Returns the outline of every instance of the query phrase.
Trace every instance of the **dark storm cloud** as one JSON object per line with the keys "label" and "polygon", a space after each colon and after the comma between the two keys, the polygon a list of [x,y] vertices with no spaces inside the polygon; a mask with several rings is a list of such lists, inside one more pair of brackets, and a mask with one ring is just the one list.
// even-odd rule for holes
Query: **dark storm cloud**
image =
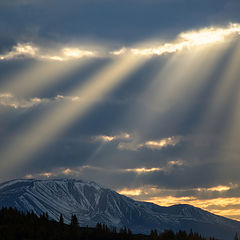
{"label": "dark storm cloud", "polygon": [[[197,186],[205,187],[213,184],[225,184],[230,181],[234,182],[239,180],[235,167],[230,165],[224,168],[226,172],[220,176],[215,170],[222,167],[219,163],[219,159],[214,156],[214,152],[216,145],[223,144],[224,139],[219,139],[214,135],[196,136],[184,135],[180,141],[176,146],[170,146],[158,150],[154,150],[143,147],[134,151],[123,149],[119,149],[119,144],[123,142],[130,144],[142,144],[147,141],[152,140],[158,141],[165,137],[177,136],[178,132],[172,131],[171,127],[166,128],[166,123],[179,124],[178,129],[184,129],[186,123],[177,123],[171,114],[167,114],[163,119],[158,121],[153,130],[147,136],[141,136],[141,129],[136,129],[138,134],[136,135],[132,129],[122,120],[124,115],[128,114],[129,107],[134,101],[121,101],[121,96],[125,95],[125,98],[133,100],[132,95],[137,95],[137,91],[143,91],[137,85],[144,86],[147,82],[148,78],[143,75],[141,79],[140,75],[129,80],[129,84],[127,84],[118,90],[118,94],[114,94],[110,97],[115,97],[115,101],[111,101],[111,98],[98,104],[89,114],[79,121],[78,120],[49,145],[42,153],[42,151],[34,157],[32,162],[18,169],[19,173],[23,170],[25,175],[30,172],[45,171],[59,167],[71,167],[89,164],[101,168],[105,167],[116,168],[142,168],[165,167],[169,161],[175,161],[182,160],[185,165],[173,167],[170,172],[156,172],[142,175],[138,175],[131,173],[115,173],[110,171],[105,175],[105,179],[114,179],[114,186],[122,187],[127,181],[134,180],[140,184],[156,185],[160,187],[170,188],[174,189],[179,188],[191,188]],[[9,138],[17,129],[28,129],[28,123],[32,118],[37,120],[46,107],[54,108],[54,104],[48,107],[48,104],[24,109],[11,109],[11,116],[14,114],[16,117],[9,117],[9,112],[6,116],[7,121],[0,125],[2,129]],[[123,132],[127,132],[131,135],[130,139],[116,141],[104,144],[89,142],[90,137],[98,135],[115,135]],[[86,175],[82,175],[79,177],[92,176],[95,181],[101,180],[102,172],[92,170]],[[189,134],[190,129],[187,122],[188,130],[183,132]],[[138,135],[141,137],[135,143],[134,141]],[[102,184],[108,184],[107,180]],[[175,113],[175,108],[171,110]],[[123,177],[126,181],[122,181]],[[147,109],[142,111],[147,112]]]}
{"label": "dark storm cloud", "polygon": [[103,41],[125,44],[137,42],[158,36],[162,38],[174,37],[179,32],[194,28],[198,28],[209,25],[225,24],[230,21],[237,22],[240,18],[238,12],[240,8],[238,0],[227,1],[227,0],[202,1],[198,0],[190,1],[183,0],[165,1],[160,1],[132,0],[130,5],[128,0],[118,1],[113,0],[91,1],[77,1],[73,0],[69,1],[31,1],[23,0],[21,1],[1,1],[0,19],[1,25],[0,35],[2,40],[1,46],[9,45],[9,40],[16,41],[27,41],[46,42],[53,41],[61,42],[80,39],[84,40]]}
{"label": "dark storm cloud", "polygon": [[[146,197],[173,196],[177,198],[192,197],[201,200],[207,199],[239,197],[239,151],[232,150],[224,137],[225,130],[229,127],[229,116],[232,110],[229,106],[233,105],[236,96],[234,91],[225,104],[210,130],[198,128],[204,118],[213,95],[226,66],[235,49],[233,46],[224,56],[212,74],[208,76],[207,83],[199,91],[191,95],[191,85],[185,86],[188,90],[181,100],[175,93],[166,99],[174,103],[164,112],[160,112],[163,102],[158,101],[154,109],[144,97],[147,90],[152,80],[164,67],[171,60],[171,56],[152,57],[143,67],[130,75],[126,81],[100,101],[82,118],[77,118],[65,129],[60,131],[54,139],[41,149],[27,162],[1,177],[0,181],[25,176],[75,177],[87,180],[93,180],[103,185],[114,189],[131,188],[147,188],[152,186],[157,190],[148,194],[144,193],[138,199],[146,199]],[[13,0],[11,1],[0,1],[0,54],[8,53],[19,43],[30,43],[44,49],[60,48],[68,43],[71,47],[76,43],[106,46],[112,49],[118,49],[136,44],[149,39],[172,40],[181,32],[211,26],[225,25],[231,22],[240,22],[240,4],[238,0],[214,0],[210,1],[196,0],[191,1],[183,0],[85,0],[56,0],[50,1],[44,0]],[[15,96],[13,91],[11,97],[6,97],[5,92],[0,92],[0,145],[0,149],[7,148],[18,132],[27,132],[32,123],[38,122],[43,113],[54,111],[60,102],[55,97],[60,95],[69,102],[72,96],[66,94],[74,88],[89,81],[91,77],[109,64],[112,59],[104,58],[91,60],[83,69],[76,69],[50,87],[26,97]],[[38,60],[18,58],[0,62],[0,84],[10,81],[13,75],[33,63],[39,64]],[[220,148],[227,152],[228,160],[218,152]],[[222,191],[213,189],[221,185],[230,188]],[[211,203],[207,208],[212,209],[222,208]],[[199,81],[201,73],[193,76],[194,81]],[[204,70],[209,63],[205,62],[200,68]],[[222,210],[231,209],[230,205]],[[159,89],[163,95],[165,89]],[[130,137],[123,137],[125,133]],[[163,81],[168,79],[157,79]]]}

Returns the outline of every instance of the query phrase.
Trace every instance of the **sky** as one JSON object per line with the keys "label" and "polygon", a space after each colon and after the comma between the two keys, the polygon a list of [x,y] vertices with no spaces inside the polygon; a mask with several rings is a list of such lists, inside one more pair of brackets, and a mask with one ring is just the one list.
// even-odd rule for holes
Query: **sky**
{"label": "sky", "polygon": [[153,202],[162,206],[169,206],[175,204],[189,204],[240,221],[240,178],[239,169],[240,150],[239,146],[240,134],[239,85],[240,67],[240,0],[67,0],[0,0],[0,182],[18,178],[75,178],[95,182],[137,200]]}

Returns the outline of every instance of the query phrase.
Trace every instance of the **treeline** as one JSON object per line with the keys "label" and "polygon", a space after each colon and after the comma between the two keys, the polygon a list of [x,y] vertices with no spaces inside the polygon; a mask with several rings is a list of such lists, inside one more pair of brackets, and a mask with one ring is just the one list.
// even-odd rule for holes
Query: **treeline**
{"label": "treeline", "polygon": [[[58,223],[57,221],[50,220],[47,213],[40,215],[39,217],[32,212],[24,213],[20,212],[15,208],[4,208],[0,210],[0,240],[208,240],[199,234],[191,231],[188,233],[185,231],[180,231],[176,233],[170,230],[166,230],[162,233],[158,233],[157,230],[151,230],[150,235],[138,234],[133,234],[130,229],[125,227],[118,230],[116,227],[110,227],[104,224],[98,223],[95,228],[85,227],[80,227],[76,215],[72,215],[71,222],[69,225],[64,223],[63,215],[60,215]],[[209,240],[214,240],[214,238],[210,238]]]}

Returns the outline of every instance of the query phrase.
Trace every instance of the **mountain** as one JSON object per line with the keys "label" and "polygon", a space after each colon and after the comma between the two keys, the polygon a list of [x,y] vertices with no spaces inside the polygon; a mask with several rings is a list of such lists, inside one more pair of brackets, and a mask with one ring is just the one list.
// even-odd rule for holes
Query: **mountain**
{"label": "mountain", "polygon": [[220,239],[233,239],[234,234],[240,231],[240,222],[222,217],[189,205],[176,205],[169,207],[162,207],[152,203],[136,201],[109,189],[100,186],[93,182],[86,182],[79,180],[70,179],[32,180],[14,180],[0,184],[0,207],[15,207],[21,211],[32,211],[38,215],[44,212],[48,212],[49,217],[58,221],[60,213],[63,214],[65,222],[69,222],[72,214],[76,214],[81,226],[95,226],[97,222],[100,222],[118,227],[126,226],[136,233],[149,233],[151,229],[156,229],[160,232],[166,229],[171,229],[177,231],[180,229],[189,231],[191,229],[205,236],[214,236]]}

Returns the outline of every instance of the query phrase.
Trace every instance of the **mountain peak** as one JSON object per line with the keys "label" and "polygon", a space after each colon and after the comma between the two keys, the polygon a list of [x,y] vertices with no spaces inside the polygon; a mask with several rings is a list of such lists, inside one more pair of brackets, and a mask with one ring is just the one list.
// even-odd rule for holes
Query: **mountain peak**
{"label": "mountain peak", "polygon": [[240,230],[240,223],[235,221],[218,216],[198,208],[185,204],[180,204],[167,207],[162,207],[152,203],[140,202],[119,194],[114,191],[103,187],[92,181],[83,181],[78,179],[68,178],[62,178],[58,179],[48,179],[44,180],[36,179],[17,179],[0,184],[0,207],[15,207],[21,211],[32,211],[38,215],[44,212],[48,212],[49,217],[58,221],[60,214],[63,214],[65,222],[69,222],[72,214],[76,214],[81,225],[95,226],[98,221],[108,225],[113,225],[117,227],[121,227],[125,226],[129,228],[134,232],[144,233],[148,233],[151,229],[155,228],[160,232],[166,229],[172,229],[176,231],[180,229],[184,229],[188,231],[192,229],[201,233],[207,236],[213,236],[226,239],[231,239],[233,234]]}

